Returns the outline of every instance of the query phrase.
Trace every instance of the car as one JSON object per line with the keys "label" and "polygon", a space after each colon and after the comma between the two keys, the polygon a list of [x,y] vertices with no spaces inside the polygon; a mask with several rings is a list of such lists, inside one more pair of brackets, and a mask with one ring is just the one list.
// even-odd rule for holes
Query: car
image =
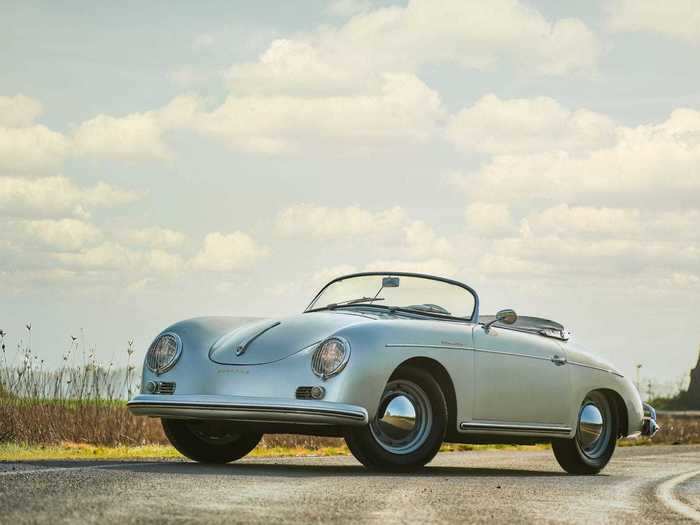
{"label": "car", "polygon": [[225,463],[240,459],[254,449],[264,434],[279,433],[343,437],[353,455],[367,468],[407,472],[431,462],[443,443],[550,443],[560,465],[570,474],[596,474],[607,465],[621,436],[653,435],[658,429],[654,409],[643,403],[634,384],[612,365],[586,351],[560,323],[542,318],[518,315],[510,308],[491,316],[479,314],[479,297],[472,287],[451,279],[408,272],[362,272],[335,278],[320,290],[303,313],[279,319],[244,321],[231,317],[206,317],[177,322],[158,335],[145,354],[141,392],[128,402],[130,413],[160,418],[166,436],[179,452],[197,462]]}

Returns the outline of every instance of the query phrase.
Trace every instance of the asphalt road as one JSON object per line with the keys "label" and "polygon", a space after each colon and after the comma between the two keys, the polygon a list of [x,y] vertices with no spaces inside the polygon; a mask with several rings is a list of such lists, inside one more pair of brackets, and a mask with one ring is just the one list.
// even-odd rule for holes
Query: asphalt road
{"label": "asphalt road", "polygon": [[293,522],[297,523],[340,522],[418,523],[493,522],[667,523],[700,518],[700,446],[657,446],[620,449],[602,475],[587,477],[568,476],[561,471],[549,451],[488,451],[441,454],[420,473],[405,475],[368,473],[351,457],[288,459],[252,459],[225,466],[205,466],[182,461],[87,462],[75,461],[0,463],[0,523],[79,523],[193,522]]}

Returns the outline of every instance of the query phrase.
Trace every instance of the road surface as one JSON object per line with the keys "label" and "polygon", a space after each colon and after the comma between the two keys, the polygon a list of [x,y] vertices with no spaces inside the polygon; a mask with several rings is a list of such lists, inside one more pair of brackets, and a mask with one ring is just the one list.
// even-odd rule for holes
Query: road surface
{"label": "road surface", "polygon": [[260,523],[357,523],[556,522],[597,523],[672,523],[700,519],[700,446],[657,446],[620,449],[602,475],[587,477],[566,476],[559,468],[550,451],[480,451],[441,454],[422,472],[408,475],[368,473],[351,457],[269,459],[255,458],[224,466],[207,466],[181,461],[69,461],[0,463],[0,523],[79,523],[119,524],[151,522]]}

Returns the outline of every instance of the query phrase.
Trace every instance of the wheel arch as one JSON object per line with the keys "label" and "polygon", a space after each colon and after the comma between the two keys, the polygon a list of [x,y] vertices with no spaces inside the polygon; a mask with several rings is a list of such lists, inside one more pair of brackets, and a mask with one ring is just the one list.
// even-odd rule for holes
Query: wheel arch
{"label": "wheel arch", "polygon": [[614,404],[618,418],[617,425],[617,436],[618,438],[627,436],[629,427],[628,414],[628,410],[625,402],[622,396],[615,390],[608,388],[601,388],[596,390],[601,392]]}
{"label": "wheel arch", "polygon": [[417,356],[408,359],[400,363],[393,371],[389,379],[393,379],[400,373],[401,369],[410,367],[422,369],[430,373],[437,381],[445,397],[448,411],[448,423],[447,427],[446,440],[449,440],[452,434],[456,434],[457,422],[457,402],[454,384],[450,375],[446,368],[438,361],[430,357]]}

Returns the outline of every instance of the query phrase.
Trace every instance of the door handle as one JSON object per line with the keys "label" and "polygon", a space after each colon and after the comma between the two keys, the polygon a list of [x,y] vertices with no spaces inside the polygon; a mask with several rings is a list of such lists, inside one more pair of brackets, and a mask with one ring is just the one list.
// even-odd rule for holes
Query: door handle
{"label": "door handle", "polygon": [[554,364],[558,366],[565,365],[567,362],[567,358],[563,356],[555,355],[551,358],[551,360]]}

